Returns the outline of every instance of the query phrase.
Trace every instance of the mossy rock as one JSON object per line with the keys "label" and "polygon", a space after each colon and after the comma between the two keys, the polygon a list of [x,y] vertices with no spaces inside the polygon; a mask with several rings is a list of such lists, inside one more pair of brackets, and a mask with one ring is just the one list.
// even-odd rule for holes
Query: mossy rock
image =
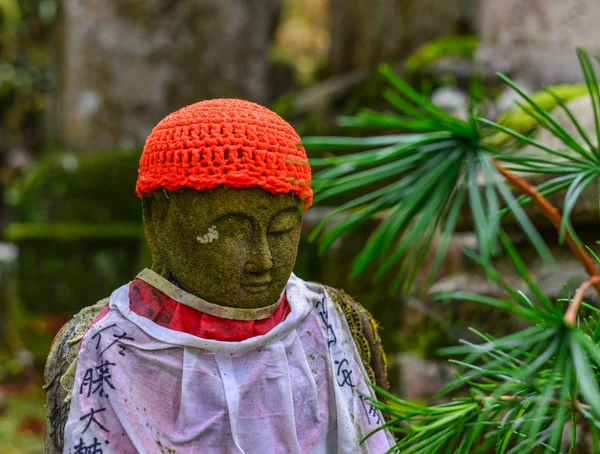
{"label": "mossy rock", "polygon": [[140,253],[143,249],[143,232],[141,220],[141,203],[135,192],[140,151],[115,151],[83,155],[53,152],[45,157],[8,190],[8,200],[13,207],[14,222],[5,227],[4,238],[18,244],[20,251],[17,267],[17,293],[23,307],[29,315],[61,313],[71,314],[110,295],[112,291],[134,277],[141,267],[148,265],[140,260]]}
{"label": "mossy rock", "polygon": [[17,268],[19,297],[29,314],[73,313],[110,295],[112,291],[135,277],[139,269],[140,239],[112,239],[90,239],[78,241],[63,241],[52,239],[33,239],[19,242],[20,252]]}
{"label": "mossy rock", "polygon": [[59,222],[63,223],[130,222],[141,223],[141,205],[135,193],[135,189],[140,155],[140,151],[117,151],[80,155],[54,152],[46,156],[7,191],[7,201],[13,208],[14,217],[20,222]]}
{"label": "mossy rock", "polygon": [[[548,91],[540,91],[530,96],[532,100],[547,112],[551,112],[559,106],[557,98],[565,103],[572,100],[580,98],[589,94],[588,87],[584,84],[567,84],[550,87],[549,90],[556,96],[552,96]],[[537,120],[521,107],[518,106],[507,111],[499,118],[498,123],[523,135],[530,135],[538,128],[539,124]],[[490,136],[485,140],[489,143],[498,146],[505,144],[511,138],[507,133],[499,132]],[[528,107],[530,106],[523,100],[523,104]]]}

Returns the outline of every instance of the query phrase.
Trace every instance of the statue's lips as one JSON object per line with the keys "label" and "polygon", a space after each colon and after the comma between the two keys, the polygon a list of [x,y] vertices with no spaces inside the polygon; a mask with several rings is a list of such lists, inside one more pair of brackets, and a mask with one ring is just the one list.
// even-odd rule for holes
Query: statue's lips
{"label": "statue's lips", "polygon": [[245,287],[248,292],[253,293],[259,293],[265,291],[269,288],[269,286],[272,281],[271,279],[267,279],[269,280],[253,281],[244,282],[241,286]]}

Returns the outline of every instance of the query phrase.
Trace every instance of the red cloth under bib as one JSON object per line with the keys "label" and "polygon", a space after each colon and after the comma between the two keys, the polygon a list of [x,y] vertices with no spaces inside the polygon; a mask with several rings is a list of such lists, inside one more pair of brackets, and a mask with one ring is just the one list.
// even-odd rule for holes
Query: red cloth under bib
{"label": "red cloth under bib", "polygon": [[201,312],[176,301],[144,281],[140,279],[135,279],[130,283],[129,292],[130,307],[132,311],[141,316],[149,319],[160,326],[206,339],[229,342],[237,342],[265,334],[284,320],[290,312],[290,307],[284,294],[280,304],[272,315],[264,319],[244,321],[222,318]]}

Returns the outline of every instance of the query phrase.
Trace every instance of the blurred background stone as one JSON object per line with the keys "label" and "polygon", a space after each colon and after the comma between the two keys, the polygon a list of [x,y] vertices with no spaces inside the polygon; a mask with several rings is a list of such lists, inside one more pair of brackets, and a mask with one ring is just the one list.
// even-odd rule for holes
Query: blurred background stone
{"label": "blurred background stone", "polygon": [[443,86],[433,92],[431,98],[431,102],[438,107],[458,118],[465,120],[468,118],[468,105],[469,101],[467,95],[457,88],[449,86]]}
{"label": "blurred background stone", "polygon": [[60,137],[67,146],[86,151],[118,146],[128,148],[142,145],[153,126],[167,114],[184,105],[203,99],[225,97],[238,97],[269,104],[278,93],[271,93],[270,68],[267,56],[281,12],[282,0],[254,0],[241,2],[233,0],[194,0],[183,2],[159,0],[133,1],[63,0],[60,19],[61,36],[59,54],[61,59],[58,65]]}
{"label": "blurred background stone", "polygon": [[478,4],[477,27],[482,42],[476,59],[483,65],[523,81],[535,89],[539,89],[546,85],[577,82],[583,80],[574,50],[576,46],[582,46],[593,52],[600,50],[597,24],[600,19],[600,10],[595,0],[480,0]]}
{"label": "blurred background stone", "polygon": [[445,361],[424,360],[419,355],[408,353],[400,353],[388,358],[390,373],[390,386],[396,393],[402,396],[406,399],[413,400],[426,401],[430,399],[441,389],[448,384],[454,379],[454,369]]}

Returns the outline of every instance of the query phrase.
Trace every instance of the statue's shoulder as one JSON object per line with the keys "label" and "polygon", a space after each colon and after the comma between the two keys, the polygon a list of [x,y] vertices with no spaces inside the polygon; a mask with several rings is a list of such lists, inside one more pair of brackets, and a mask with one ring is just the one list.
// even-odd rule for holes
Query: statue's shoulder
{"label": "statue's shoulder", "polygon": [[380,337],[378,333],[378,325],[370,313],[357,301],[342,290],[323,285],[324,289],[329,295],[333,302],[340,307],[345,317],[362,360],[371,381],[375,383],[379,386],[387,390],[388,386],[385,355],[382,346]]}
{"label": "statue's shoulder", "polygon": [[94,305],[84,308],[62,327],[53,341],[45,367],[44,380],[44,387],[46,394],[47,422],[46,439],[46,452],[50,454],[62,453],[64,430],[70,407],[70,398],[76,371],[79,348],[84,335],[100,312],[107,306],[110,299],[106,298]]}

